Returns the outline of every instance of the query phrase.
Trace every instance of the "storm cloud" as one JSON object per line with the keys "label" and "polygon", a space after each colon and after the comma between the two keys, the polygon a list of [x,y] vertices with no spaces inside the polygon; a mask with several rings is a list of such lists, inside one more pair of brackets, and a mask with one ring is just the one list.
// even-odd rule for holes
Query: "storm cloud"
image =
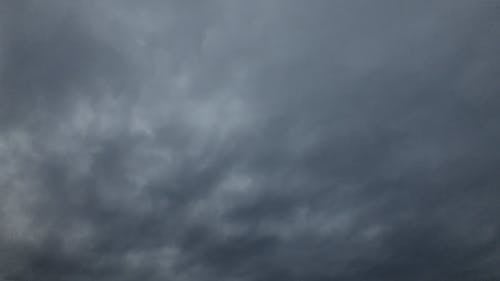
{"label": "storm cloud", "polygon": [[0,280],[9,280],[153,280],[241,280],[248,281],[311,280],[487,281],[500,279],[500,149],[500,36],[500,2],[496,0],[475,1],[455,0],[392,1],[262,0],[164,1],[92,0],[0,1]]}

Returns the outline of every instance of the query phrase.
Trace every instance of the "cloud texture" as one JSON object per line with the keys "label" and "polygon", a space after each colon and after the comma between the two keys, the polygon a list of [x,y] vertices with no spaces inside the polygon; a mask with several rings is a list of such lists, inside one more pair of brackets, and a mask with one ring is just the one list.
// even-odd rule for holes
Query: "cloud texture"
{"label": "cloud texture", "polygon": [[251,281],[310,280],[491,281],[500,279],[500,149],[500,38],[500,2],[496,0],[475,1],[455,0],[392,1],[269,0],[157,1],[80,0],[0,1],[0,280],[78,281],[97,280],[234,280]]}

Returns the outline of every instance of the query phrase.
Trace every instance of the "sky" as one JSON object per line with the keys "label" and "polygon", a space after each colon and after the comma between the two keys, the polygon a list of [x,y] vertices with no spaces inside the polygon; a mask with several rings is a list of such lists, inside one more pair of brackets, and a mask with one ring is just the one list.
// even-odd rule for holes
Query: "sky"
{"label": "sky", "polygon": [[378,0],[207,0],[43,0],[0,0],[0,281],[155,281],[164,280],[187,281],[500,281],[500,95],[500,0]]}

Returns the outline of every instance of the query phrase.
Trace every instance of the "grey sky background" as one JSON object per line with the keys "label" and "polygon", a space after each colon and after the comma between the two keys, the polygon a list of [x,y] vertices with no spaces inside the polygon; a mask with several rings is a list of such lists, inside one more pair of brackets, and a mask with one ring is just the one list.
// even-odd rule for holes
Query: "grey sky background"
{"label": "grey sky background", "polygon": [[24,281],[155,280],[220,280],[251,281],[310,280],[491,281],[500,279],[500,126],[500,2],[496,0],[351,1],[333,0],[213,0],[209,1],[55,0],[0,0],[0,280]]}

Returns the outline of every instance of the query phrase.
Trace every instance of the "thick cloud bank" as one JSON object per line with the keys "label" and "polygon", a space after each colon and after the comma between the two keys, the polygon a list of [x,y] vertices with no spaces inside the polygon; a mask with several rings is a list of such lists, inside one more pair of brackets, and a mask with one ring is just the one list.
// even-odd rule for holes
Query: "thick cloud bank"
{"label": "thick cloud bank", "polygon": [[257,0],[169,1],[85,0],[1,0],[0,5],[0,281],[93,281],[126,280],[359,281],[487,281],[500,280],[500,36],[500,1],[434,0],[411,1]]}

